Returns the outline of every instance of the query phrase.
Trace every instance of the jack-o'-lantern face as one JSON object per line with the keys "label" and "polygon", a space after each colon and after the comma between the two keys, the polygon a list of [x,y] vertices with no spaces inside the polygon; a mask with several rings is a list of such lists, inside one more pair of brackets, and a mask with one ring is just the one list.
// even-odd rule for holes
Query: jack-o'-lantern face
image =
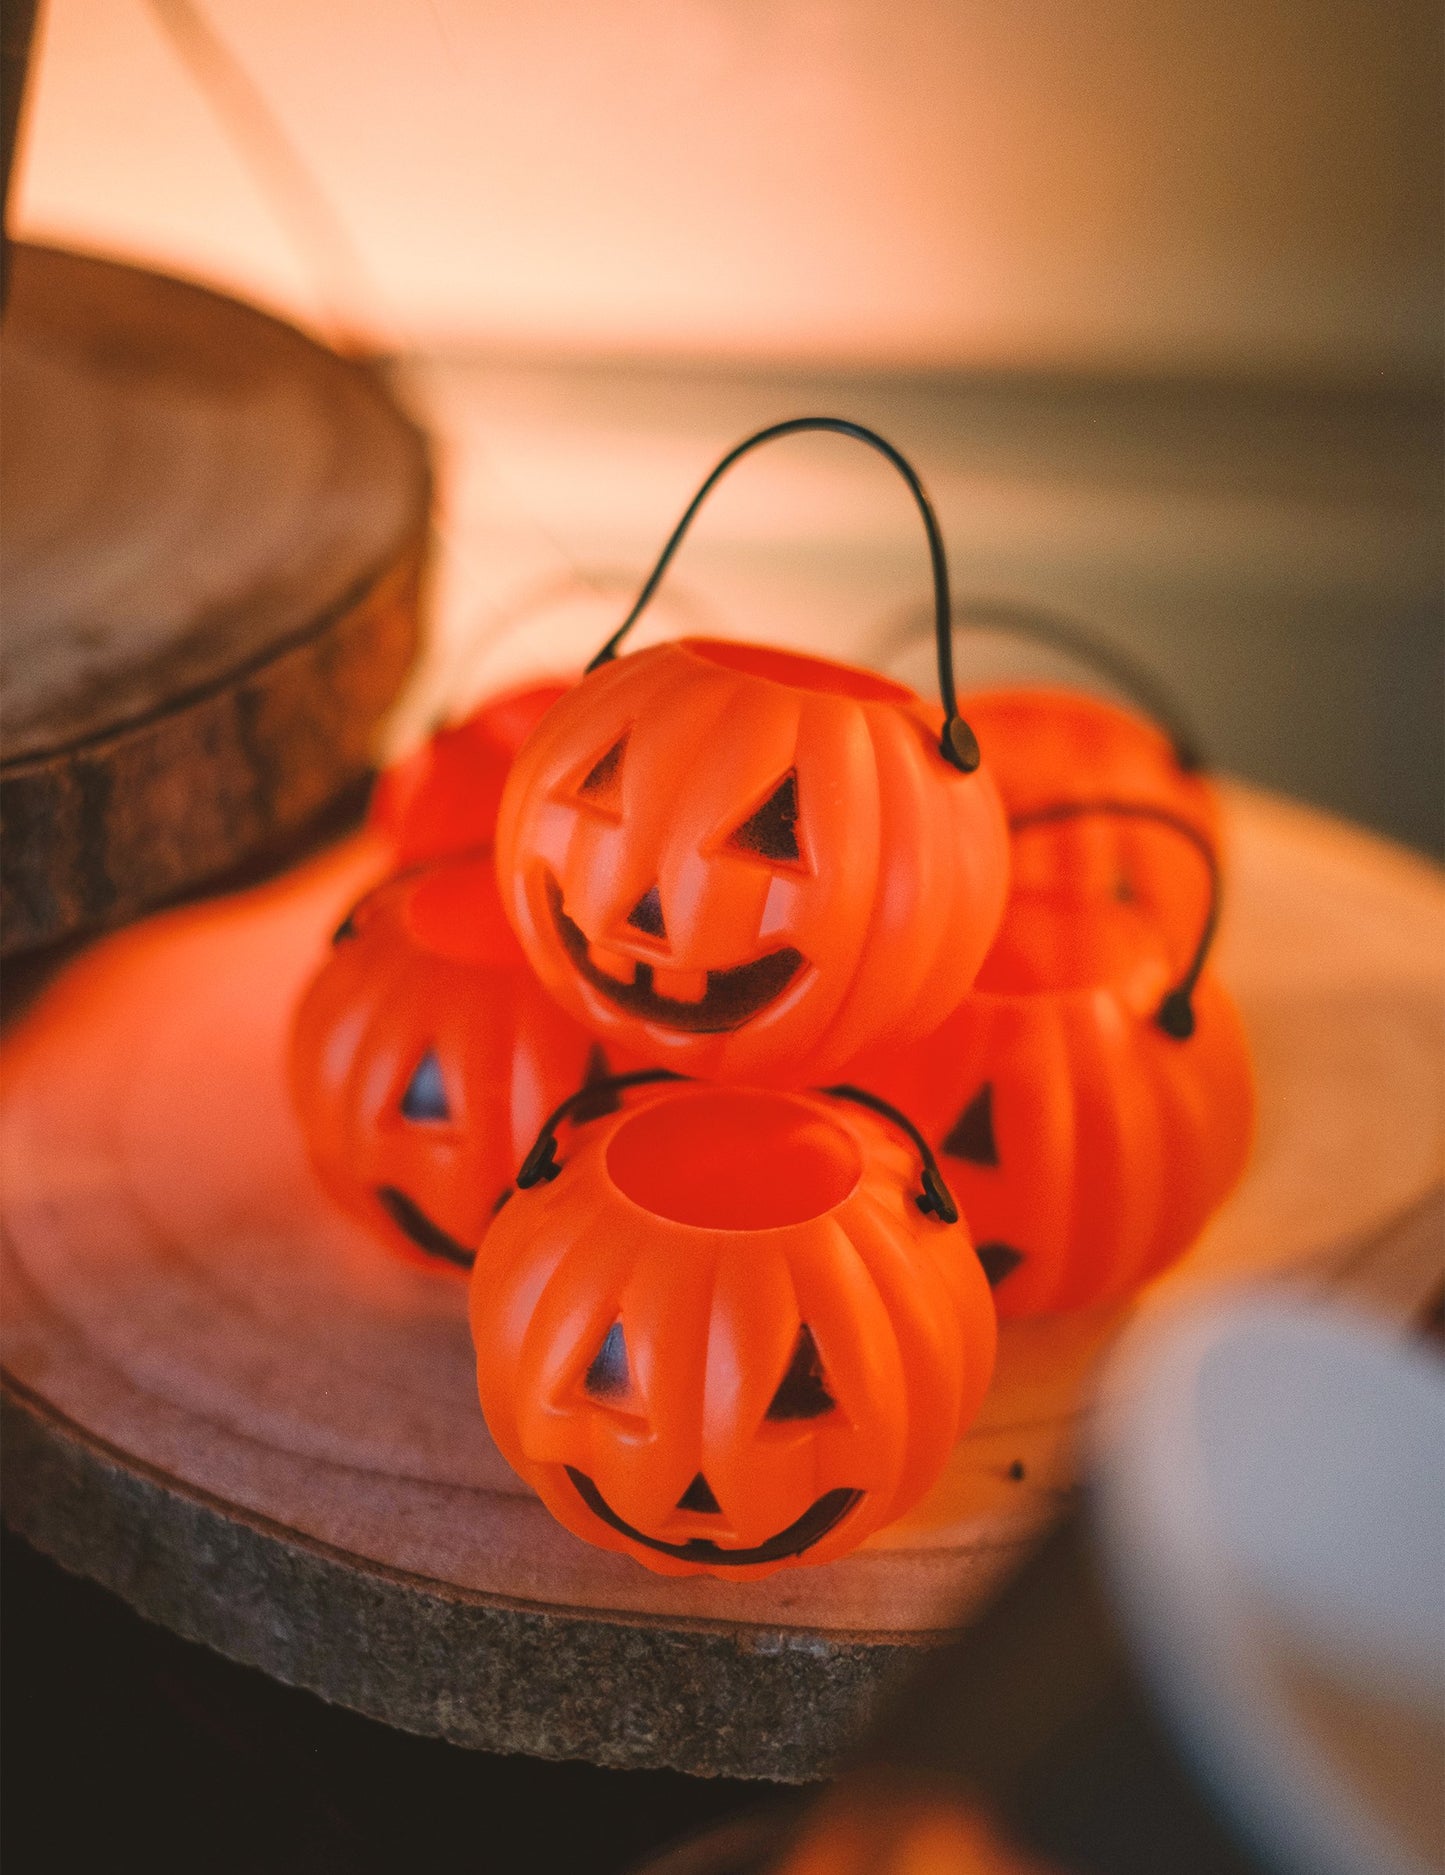
{"label": "jack-o'-lantern face", "polygon": [[880,1032],[920,1033],[939,1020],[977,969],[1002,910],[1007,833],[987,774],[961,773],[938,756],[938,716],[911,693],[870,673],[755,646],[685,640],[601,666],[554,706],[517,758],[503,800],[498,836],[499,879],[505,905],[532,964],[554,995],[590,1026],[647,1059],[714,1078],[801,1081],[822,1078]]}
{"label": "jack-o'-lantern face", "polygon": [[[1015,888],[998,938],[972,990],[932,1036],[903,1049],[881,1050],[849,1069],[854,1078],[908,1107],[923,1121],[977,1242],[1001,1317],[1050,1313],[1120,1301],[1186,1251],[1243,1171],[1252,1135],[1254,1100],[1248,1045],[1240,1019],[1225,989],[1203,965],[1213,914],[1191,961],[1154,914],[1138,903],[1055,886]],[[1209,877],[1198,888],[1212,897]]]}
{"label": "jack-o'-lantern face", "polygon": [[1238,1014],[1221,985],[1206,972],[1194,990],[1192,1035],[1175,1039],[1116,991],[972,993],[943,1027],[955,1098],[954,1113],[937,1138],[937,1149],[973,1228],[1001,1317],[1048,1313],[1121,1301],[1187,1250],[1243,1171],[1253,1128],[1253,1089],[1247,1044]]}
{"label": "jack-o'-lantern face", "polygon": [[995,1333],[989,1291],[963,1225],[919,1212],[917,1161],[880,1121],[820,1097],[689,1086],[654,1094],[639,1107],[577,1129],[554,1182],[515,1193],[487,1232],[472,1283],[472,1321],[483,1410],[501,1451],[569,1530],[665,1573],[756,1574],[840,1555],[913,1503],[937,1474],[989,1382]]}
{"label": "jack-o'-lantern face", "polygon": [[[591,1476],[577,1466],[567,1465],[566,1473],[586,1509],[630,1544],[684,1563],[743,1569],[799,1559],[823,1541],[861,1502],[865,1490],[856,1486],[834,1486],[817,1497],[791,1522],[754,1543],[740,1543],[703,1471],[698,1469],[662,1523],[670,1534],[658,1535],[631,1524],[609,1503]],[[825,1379],[811,1327],[800,1323],[796,1345],[765,1412],[766,1428],[823,1419],[839,1410]],[[583,1393],[611,1413],[637,1417],[640,1410],[623,1326],[619,1319],[609,1330],[582,1379]]]}
{"label": "jack-o'-lantern face", "polygon": [[434,1263],[469,1268],[494,1206],[546,1114],[580,1085],[596,1047],[534,982],[500,912],[490,861],[475,857],[421,869],[378,887],[344,920],[326,960],[299,1003],[291,1038],[290,1081],[312,1164],[332,1197],[381,1236]]}

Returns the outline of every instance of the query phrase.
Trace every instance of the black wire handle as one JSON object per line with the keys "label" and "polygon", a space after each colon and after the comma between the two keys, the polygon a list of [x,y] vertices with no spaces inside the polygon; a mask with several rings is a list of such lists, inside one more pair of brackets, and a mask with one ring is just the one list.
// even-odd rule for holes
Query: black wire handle
{"label": "black wire handle", "polygon": [[1142,803],[1114,800],[1060,802],[1019,815],[1010,821],[1011,834],[1035,827],[1099,814],[1148,821],[1175,832],[1193,845],[1205,863],[1209,882],[1209,897],[1203,929],[1189,964],[1180,981],[1166,993],[1153,1017],[1160,1029],[1175,1040],[1188,1040],[1196,1030],[1192,998],[1217,932],[1221,884],[1218,858],[1211,843],[1189,822],[1171,812]]}
{"label": "black wire handle", "polygon": [[765,443],[796,434],[818,432],[839,434],[859,440],[883,455],[903,477],[920,512],[928,540],[934,588],[935,631],[940,699],[946,716],[939,745],[942,756],[959,771],[969,774],[979,767],[980,753],[974,732],[958,713],[953,669],[951,596],[944,543],[932,504],[915,469],[893,445],[872,429],[847,419],[831,417],[801,417],[774,424],[747,437],[724,456],[707,476],[678,522],[625,620],[587,666],[588,673],[614,658],[622,640],[650,602],[699,509],[717,482],[740,457]]}
{"label": "black wire handle", "polygon": [[666,1069],[654,1068],[596,1079],[588,1082],[563,1101],[545,1120],[536,1140],[524,1159],[515,1179],[516,1189],[524,1190],[556,1178],[562,1170],[556,1159],[556,1129],[565,1119],[610,1093],[645,1084],[687,1080],[691,1078]]}
{"label": "black wire handle", "polygon": [[[574,1092],[549,1115],[516,1175],[515,1189],[525,1190],[557,1178],[562,1168],[556,1159],[556,1130],[563,1121],[601,1096],[642,1085],[695,1080],[670,1070],[654,1068],[593,1080]],[[863,1105],[893,1122],[910,1138],[922,1159],[921,1190],[914,1200],[921,1212],[938,1216],[946,1225],[957,1221],[959,1213],[932,1151],[922,1134],[904,1114],[877,1096],[856,1087],[841,1085],[819,1089],[823,1094]]]}
{"label": "black wire handle", "polygon": [[898,1109],[871,1092],[849,1084],[837,1084],[819,1089],[823,1094],[858,1104],[889,1120],[907,1135],[917,1150],[922,1161],[921,1190],[915,1197],[917,1208],[926,1215],[933,1215],[946,1225],[957,1222],[960,1214],[956,1203],[944,1179],[932,1149],[919,1129]]}
{"label": "black wire handle", "polygon": [[1175,759],[1181,770],[1191,774],[1207,767],[1196,735],[1179,705],[1153,673],[1129,654],[1096,638],[1089,630],[1057,612],[1004,600],[953,597],[953,610],[960,627],[985,628],[996,627],[1030,637],[1076,656],[1083,663],[1094,667],[1118,687],[1164,730],[1172,745]]}

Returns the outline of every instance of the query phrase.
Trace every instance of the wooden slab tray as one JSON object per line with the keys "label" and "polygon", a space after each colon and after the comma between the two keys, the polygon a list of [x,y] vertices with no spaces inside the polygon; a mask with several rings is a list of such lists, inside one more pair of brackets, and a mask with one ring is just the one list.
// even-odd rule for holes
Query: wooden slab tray
{"label": "wooden slab tray", "polygon": [[[332,1210],[314,1186],[280,1085],[289,1007],[332,927],[381,862],[360,837],[265,888],[169,913],[97,945],[59,978],[4,1044],[3,1146],[7,1514],[37,1545],[185,1635],[391,1723],[478,1747],[787,1780],[819,1776],[855,1734],[885,1675],[957,1621],[1058,1508],[1073,1485],[1072,1440],[1090,1366],[1120,1324],[1121,1312],[1008,1327],[986,1411],[921,1509],[845,1561],[750,1583],[662,1578],[561,1531],[494,1452],[476,1404],[461,1276],[401,1261]],[[1241,1276],[1342,1284],[1403,1316],[1440,1283],[1445,885],[1426,863],[1296,807],[1238,792],[1230,796],[1233,887],[1221,963],[1244,1008],[1257,1054],[1261,1112],[1257,1152],[1242,1188],[1182,1265],[1142,1302]]]}
{"label": "wooden slab tray", "polygon": [[367,364],[339,357],[279,322],[209,291],[131,267],[46,249],[15,247],[0,380],[3,468],[5,633],[0,668],[1,768],[0,945],[8,954],[128,917],[227,870],[301,829],[370,764],[372,735],[412,661],[430,490],[426,446]]}

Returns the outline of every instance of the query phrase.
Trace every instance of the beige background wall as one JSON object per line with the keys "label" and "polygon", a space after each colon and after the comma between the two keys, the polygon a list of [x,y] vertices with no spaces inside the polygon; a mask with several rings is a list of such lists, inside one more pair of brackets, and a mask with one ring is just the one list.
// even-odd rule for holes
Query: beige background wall
{"label": "beige background wall", "polygon": [[357,250],[354,270],[305,230],[299,243],[226,138],[176,51],[187,8],[165,0],[46,0],[15,220],[21,232],[148,258],[317,320],[332,312],[388,343],[499,342],[510,347],[875,363],[1414,375],[1433,371],[1439,331],[1440,65],[1438,7],[1429,0],[708,0],[196,0],[300,152]]}
{"label": "beige background wall", "polygon": [[[416,735],[442,696],[460,703],[520,661],[599,640],[709,462],[747,428],[806,408],[843,409],[879,425],[915,458],[940,504],[960,589],[1063,609],[1149,664],[1177,691],[1220,764],[1440,850],[1444,835],[1440,376],[1441,64],[1437,0],[220,0],[46,0],[16,218],[21,232],[146,259],[411,355],[401,381],[436,435],[441,471],[432,656],[396,729]],[[925,590],[916,521],[876,463],[820,442],[755,463],[718,496],[669,583],[670,601],[727,630],[871,651]]]}

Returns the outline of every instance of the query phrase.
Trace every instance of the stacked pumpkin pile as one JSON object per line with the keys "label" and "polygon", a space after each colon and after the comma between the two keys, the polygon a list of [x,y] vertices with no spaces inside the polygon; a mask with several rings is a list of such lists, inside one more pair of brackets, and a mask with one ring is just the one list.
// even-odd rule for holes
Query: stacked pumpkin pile
{"label": "stacked pumpkin pile", "polygon": [[[317,1170],[337,1199],[409,1252],[468,1266],[481,1403],[497,1446],[566,1527],[658,1570],[744,1577],[842,1555],[922,1497],[981,1403],[993,1372],[997,1316],[1083,1308],[1123,1297],[1185,1249],[1243,1169],[1253,1103],[1239,1018],[1205,964],[1216,924],[1218,815],[1212,794],[1159,728],[1113,704],[1042,689],[955,700],[947,562],[931,508],[912,468],[878,435],[838,419],[799,419],[750,437],[719,464],[682,519],[631,614],[580,682],[497,700],[385,778],[372,813],[392,842],[397,871],[350,914],[296,1016],[291,1079]],[[809,428],[844,432],[883,452],[910,485],[929,533],[942,711],[874,673],[754,645],[692,640],[616,656],[708,490],[757,443]]]}

